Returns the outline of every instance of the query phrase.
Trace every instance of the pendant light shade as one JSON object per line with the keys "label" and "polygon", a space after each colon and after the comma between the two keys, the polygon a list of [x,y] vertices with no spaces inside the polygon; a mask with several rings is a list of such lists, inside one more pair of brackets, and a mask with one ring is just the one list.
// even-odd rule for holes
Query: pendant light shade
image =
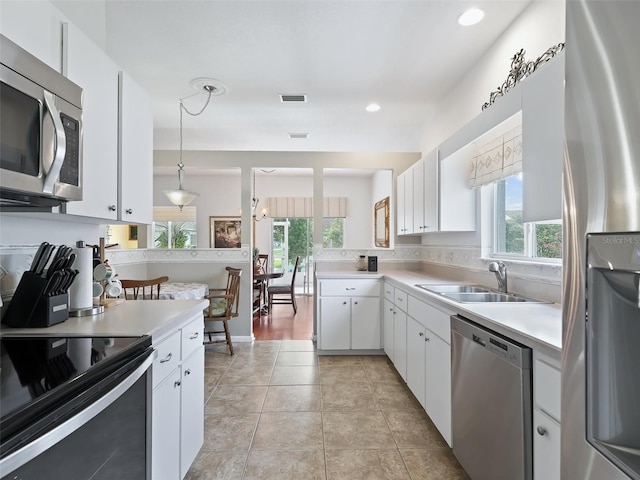
{"label": "pendant light shade", "polygon": [[183,142],[183,111],[193,116],[197,116],[203,113],[209,104],[212,95],[223,95],[227,90],[226,86],[218,80],[202,78],[198,80],[196,90],[203,90],[208,93],[207,101],[199,112],[193,113],[186,108],[181,99],[179,104],[180,110],[180,135],[178,173],[179,184],[177,189],[171,190],[165,190],[162,192],[169,200],[173,204],[179,207],[181,212],[183,207],[192,203],[194,199],[198,197],[198,193],[183,189],[184,171],[184,165],[182,160]]}
{"label": "pendant light shade", "polygon": [[199,194],[195,192],[188,191],[183,189],[183,184],[184,171],[183,169],[184,165],[181,161],[178,165],[179,169],[178,170],[179,185],[178,189],[172,190],[164,190],[163,193],[169,200],[173,204],[179,207],[180,211],[182,211],[183,207],[190,204],[193,200],[199,196]]}

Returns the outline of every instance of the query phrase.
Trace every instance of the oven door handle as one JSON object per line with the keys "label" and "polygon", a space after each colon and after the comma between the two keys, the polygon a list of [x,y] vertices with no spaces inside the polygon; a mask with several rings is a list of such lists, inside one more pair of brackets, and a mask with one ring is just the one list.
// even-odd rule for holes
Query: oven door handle
{"label": "oven door handle", "polygon": [[152,365],[158,353],[154,350],[138,367],[115,387],[103,396],[83,410],[55,428],[16,451],[0,460],[0,471],[3,475],[7,475],[27,463],[40,454],[44,452],[87,423],[116,401],[120,397],[143,376]]}

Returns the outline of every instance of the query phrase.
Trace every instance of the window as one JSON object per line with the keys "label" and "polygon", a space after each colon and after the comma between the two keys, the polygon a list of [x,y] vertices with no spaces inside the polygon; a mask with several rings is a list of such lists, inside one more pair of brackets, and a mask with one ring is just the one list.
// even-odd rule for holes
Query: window
{"label": "window", "polygon": [[344,218],[340,217],[336,218],[331,218],[325,217],[323,220],[323,227],[322,231],[323,239],[323,248],[342,248],[344,244]]}
{"label": "window", "polygon": [[155,206],[153,215],[152,232],[154,243],[154,248],[177,249],[197,248],[197,236],[196,207],[190,206],[185,206],[181,212],[175,207],[159,207]]}
{"label": "window", "polygon": [[500,256],[520,257],[543,259],[562,259],[562,224],[560,220],[546,223],[523,223],[522,180],[522,173],[497,182],[493,184],[495,204],[494,210],[495,216],[494,227],[495,227],[493,256]]}

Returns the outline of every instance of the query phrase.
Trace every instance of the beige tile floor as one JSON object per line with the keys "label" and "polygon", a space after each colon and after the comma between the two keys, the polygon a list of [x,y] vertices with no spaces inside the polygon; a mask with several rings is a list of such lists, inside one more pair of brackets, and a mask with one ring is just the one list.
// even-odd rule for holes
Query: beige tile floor
{"label": "beige tile floor", "polygon": [[468,479],[442,437],[385,356],[317,356],[312,341],[282,340],[235,345],[236,353],[232,358],[224,346],[206,346],[205,369],[205,438],[203,448],[187,475],[186,480],[273,480],[359,480],[403,480]]}

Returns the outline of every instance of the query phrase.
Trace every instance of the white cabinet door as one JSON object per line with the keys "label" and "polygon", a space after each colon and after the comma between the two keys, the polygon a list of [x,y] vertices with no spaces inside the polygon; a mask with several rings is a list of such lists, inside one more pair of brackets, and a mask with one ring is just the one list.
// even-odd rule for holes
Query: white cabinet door
{"label": "white cabinet door", "polygon": [[476,190],[468,188],[467,183],[470,160],[473,156],[473,149],[471,144],[444,158],[439,161],[439,177],[439,231],[476,231]]}
{"label": "white cabinet door", "polygon": [[180,436],[181,368],[176,368],[153,390],[152,409],[152,479],[157,480],[175,480],[179,478],[180,472],[179,452],[180,448]]}
{"label": "white cabinet door", "polygon": [[351,349],[372,349],[379,350],[381,346],[380,304],[380,297],[353,297],[351,300]]}
{"label": "white cabinet door", "polygon": [[533,428],[534,470],[534,480],[559,480],[561,475],[561,446],[560,441],[561,429],[560,425],[538,410],[534,410],[533,415]]}
{"label": "white cabinet door", "polygon": [[389,359],[394,363],[394,306],[392,302],[385,298],[383,305],[383,344],[384,350]]}
{"label": "white cabinet door", "polygon": [[83,88],[83,167],[82,171],[83,193],[82,201],[68,202],[66,213],[112,220],[117,219],[118,106],[118,75],[119,67],[97,46],[77,28],[69,24],[63,49],[66,67],[64,74],[71,80]]}
{"label": "white cabinet door", "polygon": [[348,350],[351,346],[351,340],[350,336],[351,326],[350,312],[351,308],[349,297],[326,297],[320,299],[320,313],[319,346],[321,350]]}
{"label": "white cabinet door", "polygon": [[124,72],[119,72],[119,81],[120,100],[119,107],[119,126],[120,144],[118,159],[118,172],[119,176],[118,191],[118,219],[130,223],[137,223],[150,224],[152,220],[153,198],[153,109],[151,100],[148,94]]}
{"label": "white cabinet door", "polygon": [[396,308],[395,310],[394,323],[394,366],[405,382],[407,378],[407,314],[404,312]]}
{"label": "white cabinet door", "polygon": [[451,347],[439,337],[426,328],[425,332],[426,338],[426,373],[425,380],[426,386],[424,407],[427,413],[450,447],[452,444],[452,438],[451,389]]}
{"label": "white cabinet door", "polygon": [[0,32],[16,44],[48,65],[58,72],[63,73],[61,67],[61,57],[62,34],[61,23],[65,20],[57,8],[53,6],[51,2],[47,1],[34,2],[30,1],[0,1]]}
{"label": "white cabinet door", "polygon": [[423,181],[423,232],[429,232],[438,231],[438,150],[434,150],[423,157],[423,168],[424,172]]}
{"label": "white cabinet door", "polygon": [[407,360],[406,371],[406,381],[408,386],[423,407],[425,407],[425,383],[426,379],[425,372],[425,351],[426,347],[424,327],[411,317],[407,317],[406,330],[407,335],[406,348],[406,356]]}
{"label": "white cabinet door", "polygon": [[523,207],[523,222],[529,222],[562,219],[562,191],[564,136],[564,51],[558,56],[542,66],[522,83],[522,115]]}
{"label": "white cabinet door", "polygon": [[180,478],[184,478],[203,444],[204,436],[204,347],[200,346],[182,365],[181,403],[180,462]]}
{"label": "white cabinet door", "polygon": [[413,195],[412,200],[413,204],[412,211],[413,216],[412,227],[412,233],[423,233],[425,228],[424,221],[424,160],[421,159],[411,167],[412,173],[413,187],[412,191]]}
{"label": "white cabinet door", "polygon": [[398,235],[405,235],[408,231],[405,222],[406,217],[405,213],[406,209],[406,203],[405,182],[406,174],[402,173],[397,177],[396,200],[397,210],[396,214],[397,232]]}

